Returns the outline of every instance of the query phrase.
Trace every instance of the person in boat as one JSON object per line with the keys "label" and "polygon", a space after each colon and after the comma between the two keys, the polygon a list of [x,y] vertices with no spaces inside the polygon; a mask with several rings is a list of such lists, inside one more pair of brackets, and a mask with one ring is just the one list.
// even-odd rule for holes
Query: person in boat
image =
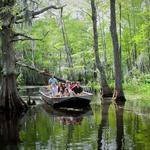
{"label": "person in boat", "polygon": [[61,96],[63,95],[65,90],[65,86],[63,85],[66,85],[61,82],[59,82],[58,87],[58,95]]}
{"label": "person in boat", "polygon": [[53,97],[54,96],[58,93],[58,85],[57,87],[58,82],[56,78],[54,78],[54,73],[52,73],[52,75],[48,82],[48,83],[50,87],[50,91]]}
{"label": "person in boat", "polygon": [[72,90],[76,85],[76,81],[74,82],[72,82],[68,80],[66,81],[67,85],[66,83],[67,86],[65,87],[69,90],[70,96],[74,96],[75,95],[73,90]]}
{"label": "person in boat", "polygon": [[70,96],[70,93],[68,88],[65,88],[64,92],[64,96]]}
{"label": "person in boat", "polygon": [[72,81],[70,87],[71,91],[76,85],[76,81]]}
{"label": "person in boat", "polygon": [[70,93],[70,89],[71,83],[69,80],[66,80],[66,82],[65,86],[69,91]]}
{"label": "person in boat", "polygon": [[80,82],[78,81],[77,80],[76,85],[72,88],[72,92],[73,91],[75,96],[81,95],[83,91],[83,89],[80,85]]}

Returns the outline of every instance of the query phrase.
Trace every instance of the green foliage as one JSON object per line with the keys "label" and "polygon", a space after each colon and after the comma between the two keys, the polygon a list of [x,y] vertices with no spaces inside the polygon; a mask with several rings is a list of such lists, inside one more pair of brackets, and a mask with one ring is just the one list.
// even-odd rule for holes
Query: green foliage
{"label": "green foliage", "polygon": [[124,80],[126,84],[127,83],[136,84],[137,85],[142,83],[146,84],[150,84],[150,74],[146,74],[142,73],[138,70],[135,68],[131,71],[133,72],[130,72],[130,74],[125,76]]}
{"label": "green foliage", "polygon": [[92,89],[97,91],[98,93],[100,90],[100,86],[99,82],[89,82],[87,86],[91,87]]}
{"label": "green foliage", "polygon": [[144,105],[144,103],[147,103],[149,105],[148,99],[150,99],[150,91],[147,89],[150,89],[150,75],[143,75],[145,74],[141,75],[138,79],[138,77],[134,77],[132,81],[130,78],[130,81],[124,83],[124,86],[125,94],[128,100],[134,100],[132,99],[138,100],[142,100]]}
{"label": "green foliage", "polygon": [[25,80],[24,82],[23,74],[21,72],[17,78],[17,83],[19,86],[23,85],[21,86],[25,85]]}
{"label": "green foliage", "polygon": [[[92,21],[90,15],[89,5],[89,1],[84,1],[83,10],[79,7],[77,11],[75,6],[72,7],[73,12],[67,11],[64,7],[63,21],[64,19],[65,31],[67,36],[69,48],[71,49],[73,65],[73,68],[68,67],[67,56],[64,45],[63,37],[59,20],[60,14],[54,11],[55,15],[49,15],[47,14],[42,16],[37,19],[32,23],[32,27],[28,28],[25,24],[20,26],[16,25],[14,29],[17,32],[23,32],[33,38],[42,39],[33,42],[29,41],[17,42],[16,47],[17,54],[22,55],[21,61],[25,63],[34,65],[40,69],[46,68],[49,72],[54,71],[59,76],[66,78],[69,73],[73,71],[77,80],[81,76],[85,78],[89,81],[89,84],[93,87],[95,83],[91,84],[94,69],[93,65],[95,61],[94,53],[93,48],[93,36]],[[149,27],[150,25],[149,20],[150,14],[149,16],[148,10],[147,1],[135,0],[136,1],[128,0],[125,2],[117,0],[116,7],[117,19],[118,35],[119,37],[119,23],[121,23],[122,29],[121,27],[122,40],[121,38],[123,72],[125,81],[130,82],[139,82],[136,78],[142,72],[149,73],[149,53],[148,55],[149,47]],[[108,1],[96,1],[97,8],[98,12],[98,25],[99,47],[99,52],[101,61],[105,64],[106,73],[110,84],[113,83],[114,78],[113,71],[114,73],[113,62],[114,64],[113,55],[113,50],[111,36],[109,28],[110,24],[109,16],[109,12],[110,6]],[[16,15],[21,9],[23,3],[17,3],[13,9],[13,14]],[[120,15],[119,8],[119,4],[121,4],[121,22],[119,16]],[[106,60],[104,60],[104,50],[106,50]],[[137,73],[137,75],[130,75],[129,76],[130,72]],[[134,52],[136,48],[136,58],[134,58]],[[94,88],[98,90],[97,83]],[[33,6],[28,6],[29,11]],[[1,10],[6,11],[9,8],[5,8],[6,10]],[[136,69],[134,68],[136,63]],[[141,68],[145,68],[142,71]]]}

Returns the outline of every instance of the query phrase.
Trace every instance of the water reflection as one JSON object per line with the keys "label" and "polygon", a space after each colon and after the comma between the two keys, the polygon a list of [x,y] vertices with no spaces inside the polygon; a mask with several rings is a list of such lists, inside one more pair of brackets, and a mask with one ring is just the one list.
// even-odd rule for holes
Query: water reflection
{"label": "water reflection", "polygon": [[60,110],[54,109],[51,107],[47,105],[41,105],[37,107],[36,106],[35,110],[32,110],[33,108],[28,111],[26,119],[21,131],[20,132],[20,137],[22,141],[24,141],[20,146],[25,148],[26,149],[36,149],[38,146],[38,149],[70,149],[71,147],[75,149],[84,149],[85,146],[89,147],[89,146],[93,147],[93,143],[89,142],[89,135],[90,137],[94,129],[90,129],[89,119],[90,115],[92,118],[92,111],[83,109],[84,110],[74,110],[76,111],[70,110]]}
{"label": "water reflection", "polygon": [[20,125],[22,120],[23,114],[13,113],[0,113],[0,149],[3,150],[7,149],[8,150],[16,150],[18,149],[17,146],[20,141],[19,134]]}
{"label": "water reflection", "polygon": [[[144,108],[142,107],[144,106],[148,108],[150,107],[146,105],[136,105],[137,101],[132,100],[133,105],[131,105],[131,101],[126,100],[126,104],[112,103],[111,99],[105,99],[101,100],[101,101],[101,105],[98,103],[100,100],[99,98],[95,96],[95,100],[92,106],[92,111],[87,109],[66,110],[63,109],[59,110],[51,108],[47,105],[41,105],[40,101],[38,100],[40,105],[36,105],[35,107],[31,107],[28,111],[23,117],[19,115],[11,114],[0,114],[0,150],[18,150],[53,150],[57,149],[58,150],[71,149],[78,150],[76,149],[89,150],[106,149],[110,150],[123,149],[131,149],[129,150],[139,149],[148,150],[150,146],[150,129],[149,131],[150,122],[149,111],[143,113],[143,111],[138,111]],[[31,92],[31,98],[37,98],[35,97],[39,96],[35,94],[34,97]]]}
{"label": "water reflection", "polygon": [[125,102],[116,102],[115,105],[116,116],[116,120],[117,134],[116,133],[117,137],[116,135],[117,150],[125,149],[124,148],[125,143],[124,138],[124,125],[123,116],[124,110]]}
{"label": "water reflection", "polygon": [[103,132],[106,126],[108,126],[108,113],[109,107],[111,103],[111,99],[107,98],[103,99],[101,101],[101,118],[102,116],[98,131],[98,150],[105,149],[105,143],[103,139]]}
{"label": "water reflection", "polygon": [[[116,122],[116,144],[112,141],[110,140],[114,139],[110,136],[111,128],[111,126],[109,124],[109,108],[112,103],[111,99],[107,98],[101,100],[101,120],[98,131],[98,150],[108,149],[112,146],[113,149],[115,149],[119,150],[124,149],[124,129],[123,114],[125,102],[121,102],[113,103],[115,107],[115,116],[113,117]],[[111,114],[112,116],[112,113]]]}
{"label": "water reflection", "polygon": [[48,105],[44,104],[43,103],[42,107],[51,117],[53,116],[57,122],[58,121],[60,123],[62,123],[64,125],[70,125],[70,124],[74,125],[81,124],[81,122],[84,116],[88,115],[92,115],[92,111],[91,108],[77,109],[70,109],[64,108],[66,109],[61,108],[59,109],[55,109],[52,107]]}

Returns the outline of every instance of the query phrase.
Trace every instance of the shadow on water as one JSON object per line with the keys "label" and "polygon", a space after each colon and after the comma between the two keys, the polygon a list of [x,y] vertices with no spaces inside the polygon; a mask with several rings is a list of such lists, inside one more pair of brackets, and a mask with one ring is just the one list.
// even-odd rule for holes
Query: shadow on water
{"label": "shadow on water", "polygon": [[[112,102],[111,98],[105,98],[101,99],[101,118],[102,116],[98,131],[98,150],[101,150],[109,148],[109,147],[110,146],[106,147],[107,146],[107,142],[104,138],[103,133],[104,135],[104,130],[109,127],[108,117],[109,113],[109,109],[110,105]],[[115,107],[116,121],[116,149],[119,150],[123,149],[124,143],[124,131],[123,114],[125,102],[116,102],[118,103],[114,103]]]}
{"label": "shadow on water", "polygon": [[0,149],[3,150],[5,149],[10,150],[17,150],[17,146],[20,141],[19,134],[20,123],[24,115],[23,114],[13,113],[0,113]]}

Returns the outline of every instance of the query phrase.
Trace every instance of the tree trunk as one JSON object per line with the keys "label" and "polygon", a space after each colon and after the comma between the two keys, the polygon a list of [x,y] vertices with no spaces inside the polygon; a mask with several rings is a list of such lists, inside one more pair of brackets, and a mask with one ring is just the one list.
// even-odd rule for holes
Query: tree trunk
{"label": "tree trunk", "polygon": [[95,55],[96,65],[100,73],[100,79],[102,96],[105,97],[112,96],[112,91],[109,87],[107,82],[105,72],[100,60],[99,56],[98,47],[98,39],[97,24],[97,14],[95,4],[95,0],[91,0],[92,17],[93,25],[93,30],[94,46],[93,44],[94,48],[94,51]]}
{"label": "tree trunk", "polygon": [[[71,53],[71,48],[69,47],[67,35],[65,28],[65,24],[64,23],[62,14],[63,12],[62,13],[63,9],[61,9],[61,18],[60,16],[61,29],[63,36],[64,43],[65,49],[67,56],[67,61],[69,69],[73,69],[73,65]],[[73,80],[74,80],[74,75],[73,70],[70,70],[70,79]]]}
{"label": "tree trunk", "polygon": [[84,51],[82,56],[83,58],[84,71],[84,84],[87,84],[88,83],[87,74],[87,70],[86,63],[85,54]]}
{"label": "tree trunk", "polygon": [[100,13],[102,13],[102,17],[100,16],[98,16],[99,20],[99,23],[101,18],[102,18],[102,23],[100,25],[101,41],[103,52],[103,59],[102,63],[105,69],[107,64],[107,59],[106,48],[105,35],[104,31],[103,18],[103,12]]}
{"label": "tree trunk", "polygon": [[119,14],[120,20],[118,21],[120,21],[119,25],[119,29],[120,39],[120,43],[119,47],[120,51],[120,60],[121,58],[122,54],[121,56],[122,46],[122,36],[121,27],[122,29],[121,18],[122,17],[121,14],[122,16],[121,11],[121,1],[119,4]]}
{"label": "tree trunk", "polygon": [[[17,90],[16,75],[15,58],[15,54],[13,48],[13,44],[12,39],[14,35],[12,25],[11,26],[13,16],[11,13],[11,11],[4,11],[3,14],[1,14],[3,17],[2,23],[3,23],[1,31],[1,40],[2,58],[2,84],[0,94],[0,111],[24,111],[27,109],[27,105],[26,104],[20,97]],[[1,4],[0,6],[2,7],[6,5],[9,7],[13,7],[14,3],[14,1],[8,2],[10,1],[6,2],[4,0],[4,4]]]}
{"label": "tree trunk", "polygon": [[[135,9],[134,3],[131,1],[132,5],[132,11],[133,9],[132,15],[134,16],[133,19],[133,34],[135,38],[136,34],[136,22]],[[132,52],[133,58],[133,65],[136,66],[137,54],[137,50],[135,41],[134,40]]]}
{"label": "tree trunk", "polygon": [[115,86],[113,98],[116,100],[125,100],[124,94],[122,86],[122,79],[121,64],[120,52],[118,43],[118,39],[116,25],[116,21],[115,6],[115,0],[110,0],[110,4],[111,18],[111,25],[110,27],[112,39],[113,45],[114,57],[114,61],[115,77]]}
{"label": "tree trunk", "polygon": [[[128,46],[128,55],[127,53],[128,59],[127,57],[128,63],[128,71],[131,71],[132,67],[133,62],[132,64],[132,57],[131,59],[132,56],[130,52],[130,49],[132,47],[132,43],[128,44],[130,43],[126,43],[127,45],[130,45],[130,47]],[[129,29],[130,37],[130,41],[132,41],[132,31],[131,26],[130,17],[128,13],[128,21]]]}
{"label": "tree trunk", "polygon": [[2,84],[0,96],[0,107],[3,111],[4,110],[10,111],[8,110],[15,111],[19,111],[23,110],[27,107],[25,103],[20,97],[17,90],[16,76],[15,65],[15,55],[13,49],[13,43],[11,42],[11,38],[13,35],[12,29],[8,27],[4,27],[3,25],[2,30],[2,37],[1,35],[2,41],[2,62],[3,60],[2,67],[3,67],[2,72]]}
{"label": "tree trunk", "polygon": [[103,40],[103,44],[104,48],[103,46],[104,50],[104,54],[105,66],[106,68],[107,62],[107,51],[105,37],[104,24],[104,19],[102,14],[102,30]]}

